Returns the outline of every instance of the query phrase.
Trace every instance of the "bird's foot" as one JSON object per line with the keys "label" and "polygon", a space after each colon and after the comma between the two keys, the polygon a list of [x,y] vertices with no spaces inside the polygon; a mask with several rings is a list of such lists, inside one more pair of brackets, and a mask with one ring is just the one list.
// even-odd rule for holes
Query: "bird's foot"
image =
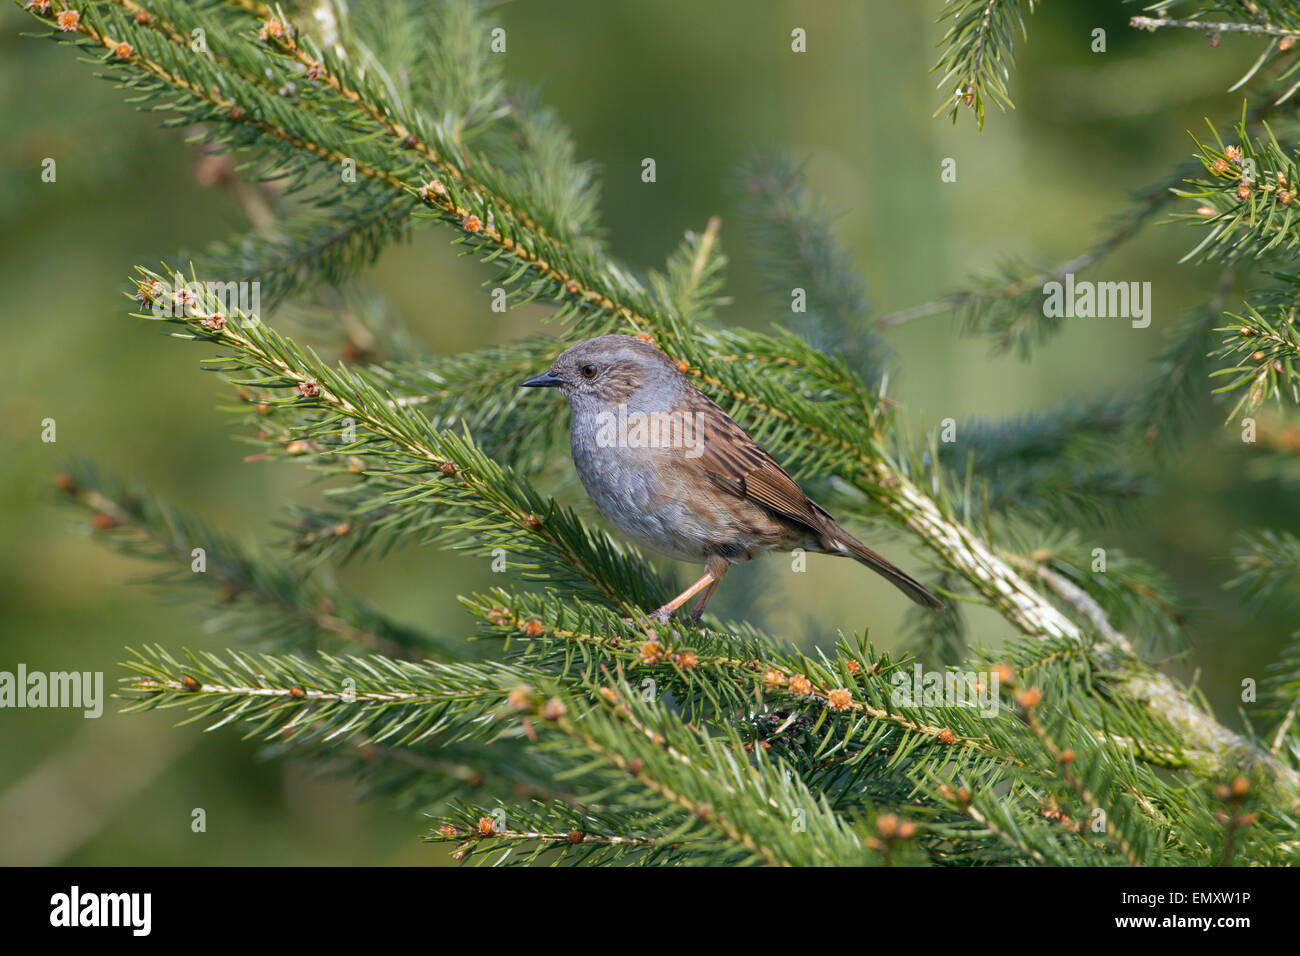
{"label": "bird's foot", "polygon": [[666,625],[670,620],[675,609],[665,605],[652,612],[647,615],[648,620]]}
{"label": "bird's foot", "polygon": [[632,627],[643,627],[647,625],[667,625],[670,621],[674,612],[662,607],[651,612],[647,612],[642,618],[622,617],[623,623]]}

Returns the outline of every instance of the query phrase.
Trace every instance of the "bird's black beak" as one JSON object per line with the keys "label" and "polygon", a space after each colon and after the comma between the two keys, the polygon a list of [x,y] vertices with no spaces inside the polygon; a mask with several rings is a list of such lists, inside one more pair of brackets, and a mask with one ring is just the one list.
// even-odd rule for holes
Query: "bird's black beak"
{"label": "bird's black beak", "polygon": [[563,384],[563,379],[548,370],[547,372],[541,374],[528,379],[521,383],[521,387],[557,387]]}

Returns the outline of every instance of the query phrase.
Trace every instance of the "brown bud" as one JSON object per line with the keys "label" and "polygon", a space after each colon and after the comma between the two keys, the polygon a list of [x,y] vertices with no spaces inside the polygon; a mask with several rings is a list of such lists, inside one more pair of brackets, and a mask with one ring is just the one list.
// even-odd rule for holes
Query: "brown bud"
{"label": "brown bud", "polygon": [[695,668],[698,662],[695,654],[689,651],[685,651],[674,656],[673,661],[679,669],[686,670]]}
{"label": "brown bud", "polygon": [[524,684],[515,687],[510,691],[507,697],[507,702],[509,706],[516,710],[528,710],[531,706],[531,696],[534,690],[530,685]]}

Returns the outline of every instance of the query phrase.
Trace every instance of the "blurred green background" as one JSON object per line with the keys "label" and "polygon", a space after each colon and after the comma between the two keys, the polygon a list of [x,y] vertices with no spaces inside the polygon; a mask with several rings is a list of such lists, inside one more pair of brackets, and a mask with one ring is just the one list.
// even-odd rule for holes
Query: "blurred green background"
{"label": "blurred green background", "polygon": [[[879,314],[931,300],[1010,257],[1063,261],[1105,234],[1105,220],[1191,152],[1187,132],[1240,115],[1241,96],[1224,92],[1258,54],[1258,43],[1229,36],[1214,50],[1199,34],[1141,35],[1124,25],[1136,8],[1115,4],[1051,4],[1032,17],[1011,86],[1018,110],[989,113],[985,132],[933,118],[938,2],[761,0],[534,0],[500,6],[491,16],[508,30],[510,79],[545,84],[545,99],[572,125],[581,155],[601,166],[603,214],[616,252],[638,271],[659,266],[683,235],[717,213],[732,262],[725,322],[763,325],[774,314],[745,258],[729,184],[736,165],[757,150],[782,147],[806,162],[809,182],[836,215],[836,233],[857,256]],[[134,110],[69,49],[18,36],[34,25],[11,5],[0,7],[0,297],[5,359],[0,398],[0,669],[99,670],[114,684],[125,644],[221,649],[223,637],[204,628],[202,606],[175,603],[133,580],[154,569],[96,545],[83,514],[58,504],[50,482],[59,461],[78,454],[131,476],[228,532],[268,538],[286,500],[314,500],[304,473],[287,466],[245,463],[218,407],[227,391],[197,365],[208,353],[127,316],[126,279],[135,263],[151,264],[246,227],[228,192],[197,185],[181,134]],[[174,714],[119,715],[111,705],[97,722],[59,710],[0,712],[0,863],[269,864],[445,862],[445,851],[418,842],[424,822],[351,797],[351,784],[318,779],[301,765],[261,762],[236,732],[173,728]],[[1154,323],[1142,332],[1121,321],[1078,321],[1026,363],[959,336],[950,317],[920,319],[889,334],[898,360],[890,391],[914,421],[1040,410],[1072,396],[1106,396],[1148,379],[1163,334],[1209,294],[1214,270],[1174,264],[1191,243],[1185,228],[1151,227],[1093,275],[1154,284]],[[1252,615],[1221,588],[1237,529],[1297,525],[1290,487],[1244,480],[1244,447],[1210,415],[1179,458],[1157,475],[1157,491],[1118,526],[1087,530],[1084,540],[1138,554],[1172,575],[1193,607],[1193,649],[1167,665],[1185,679],[1196,674],[1222,718],[1233,725],[1240,678],[1261,677],[1294,622]],[[810,643],[865,626],[881,648],[899,646],[905,600],[854,564],[813,556],[809,574],[796,579],[780,557],[736,568],[715,607]],[[448,231],[421,223],[411,243],[390,249],[367,274],[438,354],[515,340],[539,328],[540,307],[493,315],[479,284],[491,273],[450,247]],[[410,548],[342,571],[342,581],[396,617],[448,635],[472,629],[454,595],[497,583],[480,559]],[[1008,629],[994,616],[973,617],[972,638],[995,643]],[[640,159],[655,156],[659,182],[640,183]],[[808,54],[790,53],[792,27],[808,30]],[[57,419],[57,444],[40,442],[41,419]],[[192,808],[207,810],[207,834],[190,833]],[[58,182],[40,182],[42,158],[58,160]],[[940,162],[956,158],[958,182],[940,183]],[[1107,30],[1108,53],[1090,52],[1095,27]],[[904,540],[878,546],[907,560]]]}

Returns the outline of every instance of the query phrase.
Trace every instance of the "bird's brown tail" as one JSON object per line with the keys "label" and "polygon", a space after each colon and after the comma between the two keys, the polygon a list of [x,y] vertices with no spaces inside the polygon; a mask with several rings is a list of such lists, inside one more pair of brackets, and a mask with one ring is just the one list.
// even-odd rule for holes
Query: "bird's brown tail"
{"label": "bird's brown tail", "polygon": [[852,557],[884,577],[916,603],[924,607],[934,610],[942,609],[945,605],[924,586],[840,528],[835,525],[832,534],[828,536],[828,542],[833,550]]}

